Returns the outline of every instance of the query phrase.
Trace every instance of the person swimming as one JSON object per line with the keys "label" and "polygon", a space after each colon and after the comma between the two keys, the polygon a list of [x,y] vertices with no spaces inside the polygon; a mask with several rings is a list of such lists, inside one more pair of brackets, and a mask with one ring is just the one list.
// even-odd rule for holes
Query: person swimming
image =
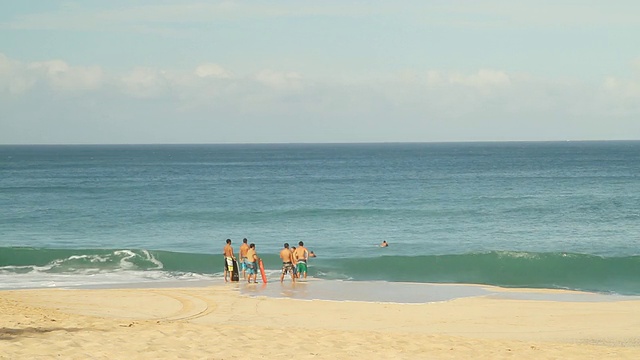
{"label": "person swimming", "polygon": [[384,241],[380,244],[380,247],[386,247],[388,246],[388,242],[387,244],[386,240],[382,240]]}

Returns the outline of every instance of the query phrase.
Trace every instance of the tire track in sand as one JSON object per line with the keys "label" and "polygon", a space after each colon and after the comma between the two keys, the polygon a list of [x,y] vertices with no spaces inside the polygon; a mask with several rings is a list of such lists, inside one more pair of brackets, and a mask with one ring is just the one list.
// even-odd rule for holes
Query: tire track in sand
{"label": "tire track in sand", "polygon": [[181,309],[171,315],[154,318],[151,320],[162,321],[188,321],[197,319],[205,316],[213,312],[218,307],[214,305],[210,306],[210,302],[202,297],[177,290],[173,290],[171,291],[154,291],[155,294],[167,297],[177,301],[181,304]]}

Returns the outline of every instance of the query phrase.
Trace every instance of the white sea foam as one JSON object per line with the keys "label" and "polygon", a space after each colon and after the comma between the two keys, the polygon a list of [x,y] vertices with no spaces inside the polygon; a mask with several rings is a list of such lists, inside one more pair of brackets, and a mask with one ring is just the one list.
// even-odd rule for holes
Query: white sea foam
{"label": "white sea foam", "polygon": [[21,274],[13,272],[9,273],[0,271],[0,289],[51,288],[49,287],[62,288],[95,286],[115,286],[127,284],[147,284],[170,281],[176,281],[180,282],[191,281],[214,281],[220,278],[219,276],[190,273],[173,273],[161,271],[134,271],[136,270],[122,271],[97,272],[93,269],[82,271],[78,271],[72,274],[56,274],[37,272],[33,272]]}
{"label": "white sea foam", "polygon": [[135,267],[135,265],[129,261],[131,259],[137,256],[135,253],[129,250],[119,250],[114,252],[115,255],[124,255],[124,256],[120,261],[120,265],[122,269],[131,269]]}
{"label": "white sea foam", "polygon": [[163,267],[164,265],[158,260],[154,258],[152,254],[148,253],[150,252],[146,250],[142,250],[143,254],[145,255],[146,259],[147,260],[157,265],[156,269],[158,270],[163,269]]}

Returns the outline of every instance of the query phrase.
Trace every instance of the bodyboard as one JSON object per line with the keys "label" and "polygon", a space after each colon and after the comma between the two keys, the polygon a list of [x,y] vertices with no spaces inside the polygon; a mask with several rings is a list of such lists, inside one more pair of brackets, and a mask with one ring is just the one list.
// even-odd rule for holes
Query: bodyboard
{"label": "bodyboard", "polygon": [[262,280],[266,285],[267,281],[267,278],[265,272],[263,262],[261,258],[259,261],[259,267],[261,275]]}
{"label": "bodyboard", "polygon": [[239,281],[239,274],[237,261],[234,258],[233,260],[233,268],[231,274],[231,281]]}

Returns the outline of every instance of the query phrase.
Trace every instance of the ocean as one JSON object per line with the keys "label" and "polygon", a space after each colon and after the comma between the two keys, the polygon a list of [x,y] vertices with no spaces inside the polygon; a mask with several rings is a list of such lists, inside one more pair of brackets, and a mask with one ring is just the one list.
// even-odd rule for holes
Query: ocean
{"label": "ocean", "polygon": [[[302,241],[319,256],[309,262],[309,276],[326,284],[353,282],[479,284],[507,287],[583,290],[607,294],[640,295],[640,141],[606,142],[395,143],[365,144],[291,144],[0,146],[0,289],[110,285],[170,281],[221,281],[223,268],[222,247],[228,237],[237,252],[243,238],[248,238],[264,261],[270,281],[279,281],[279,252],[284,242],[295,244]],[[391,244],[385,249],[377,245],[384,240]]]}

